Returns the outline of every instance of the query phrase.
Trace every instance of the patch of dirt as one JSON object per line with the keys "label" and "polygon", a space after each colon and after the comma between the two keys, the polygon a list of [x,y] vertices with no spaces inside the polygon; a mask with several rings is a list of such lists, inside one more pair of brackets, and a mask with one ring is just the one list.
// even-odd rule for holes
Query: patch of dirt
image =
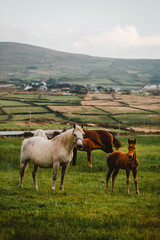
{"label": "patch of dirt", "polygon": [[[156,110],[160,109],[160,96],[156,96],[148,95],[150,96],[136,95],[132,95],[110,94],[87,94],[81,104],[85,106],[89,105],[98,106],[104,106],[105,108],[109,107],[108,108],[114,107],[115,108],[114,111],[116,110],[120,111],[120,110],[122,106],[122,112],[123,110],[128,111],[126,110],[132,111],[136,111],[138,110],[130,108],[131,107],[135,107],[146,110]],[[128,107],[124,105],[126,104],[129,106]]]}
{"label": "patch of dirt", "polygon": [[114,106],[114,109],[113,106],[108,106],[104,105],[106,106],[99,106],[99,108],[101,108],[103,110],[108,111],[113,114],[119,113],[121,114],[134,113],[132,112],[136,113],[137,111],[137,113],[144,112],[143,110],[140,110],[128,107],[123,106],[119,107],[120,106]]}
{"label": "patch of dirt", "polygon": [[104,94],[100,93],[98,94],[86,94],[84,100],[85,101],[89,101],[94,99],[98,99],[96,100],[101,99],[113,99],[113,98],[112,94]]}
{"label": "patch of dirt", "polygon": [[116,106],[122,106],[122,104],[118,102],[107,101],[107,99],[105,100],[97,100],[83,101],[80,103],[84,106],[90,105],[97,106],[101,106],[116,107],[114,106],[118,107]]}
{"label": "patch of dirt", "polygon": [[151,128],[151,131],[150,128],[138,127],[132,127],[133,130],[137,132],[151,133],[160,133],[160,128]]}
{"label": "patch of dirt", "polygon": [[79,114],[88,113],[92,113],[92,114],[97,112],[97,110],[90,106],[84,107],[86,106],[47,106],[54,111],[57,111],[70,114],[71,113],[81,113]]}

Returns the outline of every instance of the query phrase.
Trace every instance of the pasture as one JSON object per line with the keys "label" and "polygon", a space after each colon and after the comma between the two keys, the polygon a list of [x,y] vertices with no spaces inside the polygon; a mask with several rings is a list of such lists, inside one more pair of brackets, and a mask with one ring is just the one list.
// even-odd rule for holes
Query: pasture
{"label": "pasture", "polygon": [[[29,162],[29,167],[26,172],[22,189],[18,188],[19,178],[19,159],[21,143],[23,139],[18,139],[0,138],[0,192],[1,196],[0,201],[0,239],[66,239],[70,240],[75,239],[134,239],[139,239],[158,240],[160,237],[160,214],[159,210],[160,204],[160,190],[159,186],[160,178],[159,172],[160,168],[160,136],[137,136],[137,156],[139,161],[138,172],[138,179],[140,194],[136,196],[133,176],[130,177],[130,194],[126,195],[126,180],[125,171],[120,170],[116,180],[114,193],[111,192],[111,183],[110,181],[108,193],[105,192],[106,170],[107,172],[106,158],[106,154],[99,150],[93,151],[93,167],[92,169],[87,166],[87,157],[85,152],[78,152],[77,166],[70,165],[67,171],[64,182],[64,191],[59,190],[61,167],[58,173],[55,192],[51,190],[52,182],[52,169],[39,169],[37,179],[39,187],[39,191],[35,191],[33,187],[32,173],[33,165]],[[127,140],[129,137],[122,137],[118,138],[124,143],[122,150],[127,152]]]}
{"label": "pasture", "polygon": [[16,130],[21,128],[23,130],[34,130],[38,128],[49,129],[48,126],[50,124],[51,129],[57,129],[57,124],[78,123],[83,123],[86,125],[90,126],[94,124],[95,127],[115,128],[117,132],[121,129],[131,128],[136,131],[155,132],[160,131],[160,96],[145,96],[141,95],[103,94],[104,93],[97,94],[75,95],[77,94],[67,95],[63,95],[63,93],[56,94],[52,92],[37,92],[29,93],[18,91],[12,93],[8,92],[0,93],[0,130]]}

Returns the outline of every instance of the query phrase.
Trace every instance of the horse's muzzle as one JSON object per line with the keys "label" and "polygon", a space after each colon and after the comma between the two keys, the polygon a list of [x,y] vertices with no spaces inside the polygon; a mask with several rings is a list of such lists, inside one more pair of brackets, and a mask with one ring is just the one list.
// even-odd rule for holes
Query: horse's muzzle
{"label": "horse's muzzle", "polygon": [[131,160],[133,157],[133,155],[128,155],[129,159]]}
{"label": "horse's muzzle", "polygon": [[83,140],[81,138],[77,138],[79,139],[76,139],[76,146],[78,150],[81,150],[83,147]]}
{"label": "horse's muzzle", "polygon": [[77,144],[76,146],[78,150],[82,150],[83,148],[83,144]]}

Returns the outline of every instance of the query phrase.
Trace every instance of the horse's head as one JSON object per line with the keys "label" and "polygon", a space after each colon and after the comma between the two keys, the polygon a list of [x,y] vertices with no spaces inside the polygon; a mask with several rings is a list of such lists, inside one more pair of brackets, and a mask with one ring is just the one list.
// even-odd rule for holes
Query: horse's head
{"label": "horse's head", "polygon": [[136,150],[136,139],[132,140],[128,139],[128,148],[129,152],[128,156],[130,160],[133,159],[134,154]]}
{"label": "horse's head", "polygon": [[74,124],[73,134],[74,138],[74,142],[76,143],[76,147],[79,149],[82,149],[83,147],[83,136],[84,138],[83,124],[81,126]]}

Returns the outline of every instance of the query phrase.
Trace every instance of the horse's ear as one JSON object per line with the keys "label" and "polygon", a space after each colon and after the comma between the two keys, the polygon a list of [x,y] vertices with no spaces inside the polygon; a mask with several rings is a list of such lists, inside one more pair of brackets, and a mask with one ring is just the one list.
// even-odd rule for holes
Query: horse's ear
{"label": "horse's ear", "polygon": [[83,129],[84,125],[85,124],[81,124],[81,128]]}
{"label": "horse's ear", "polygon": [[136,144],[136,139],[134,139],[134,144]]}
{"label": "horse's ear", "polygon": [[76,128],[76,124],[74,122],[73,128],[75,129]]}
{"label": "horse's ear", "polygon": [[130,139],[128,139],[128,144],[130,144]]}

